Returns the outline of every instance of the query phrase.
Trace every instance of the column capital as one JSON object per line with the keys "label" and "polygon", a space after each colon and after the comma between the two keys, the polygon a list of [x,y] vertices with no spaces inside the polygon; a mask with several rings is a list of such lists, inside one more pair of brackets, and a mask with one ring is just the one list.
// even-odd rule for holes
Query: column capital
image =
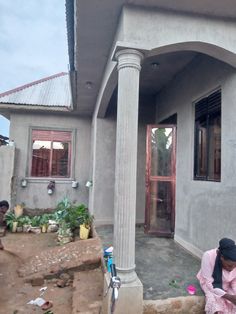
{"label": "column capital", "polygon": [[118,62],[118,63],[117,67],[118,71],[123,68],[129,67],[130,68],[135,68],[139,70],[140,72],[141,68],[141,62],[144,56],[143,53],[137,50],[133,49],[123,49],[116,52],[115,57],[115,58]]}

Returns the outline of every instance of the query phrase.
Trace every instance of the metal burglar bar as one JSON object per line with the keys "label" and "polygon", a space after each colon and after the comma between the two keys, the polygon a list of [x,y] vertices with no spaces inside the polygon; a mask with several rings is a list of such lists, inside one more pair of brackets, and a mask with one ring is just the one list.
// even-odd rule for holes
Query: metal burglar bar
{"label": "metal burglar bar", "polygon": [[197,102],[195,106],[195,138],[194,161],[194,179],[198,180],[215,181],[220,181],[221,175],[221,90],[219,90],[204,98]]}

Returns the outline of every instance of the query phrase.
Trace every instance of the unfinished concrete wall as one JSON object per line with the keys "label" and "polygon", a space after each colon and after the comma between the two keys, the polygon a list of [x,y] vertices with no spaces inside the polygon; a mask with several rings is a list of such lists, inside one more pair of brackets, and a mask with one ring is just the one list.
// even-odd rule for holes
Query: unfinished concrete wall
{"label": "unfinished concrete wall", "polygon": [[[103,119],[98,118],[94,120],[94,134],[92,137],[94,141],[93,145],[93,154],[94,158],[93,163],[93,185],[90,189],[90,204],[96,219],[96,224],[109,224],[113,223],[114,207],[114,193],[115,171],[116,130],[116,117],[114,113],[112,115]],[[155,106],[153,97],[143,97],[140,99],[139,112],[138,139],[137,168],[137,187],[136,210],[136,223],[143,223],[145,215],[145,176],[146,154],[146,128],[147,124],[155,123]]]}
{"label": "unfinished concrete wall", "polygon": [[7,200],[11,206],[11,204],[14,198],[15,193],[14,182],[15,159],[16,151],[15,147],[9,146],[0,146],[0,174],[1,172],[0,179],[0,200]]}
{"label": "unfinished concrete wall", "polygon": [[[201,252],[212,247],[217,247],[218,241],[221,237],[229,237],[236,238],[236,231],[235,227],[236,215],[235,207],[236,199],[236,149],[235,131],[236,119],[236,70],[229,66],[212,58],[202,55],[194,59],[184,71],[178,74],[175,78],[157,97],[157,121],[160,121],[175,113],[178,115],[177,136],[176,190],[176,212],[175,239],[198,256]],[[222,89],[222,129],[221,138],[222,142],[221,147],[221,182],[197,181],[193,179],[194,155],[194,102],[219,87]]]}
{"label": "unfinished concrete wall", "polygon": [[[14,140],[18,153],[15,173],[17,178],[16,203],[24,202],[28,208],[44,208],[50,207],[54,208],[59,201],[66,196],[72,201],[79,203],[84,203],[88,206],[88,189],[84,186],[89,178],[90,146],[90,136],[91,120],[86,118],[82,118],[51,114],[11,114],[10,138]],[[30,172],[29,165],[30,167],[29,153],[31,149],[30,140],[30,128],[42,127],[52,129],[72,130],[74,137],[74,141],[72,149],[72,172],[70,178],[54,178],[56,185],[55,191],[52,195],[48,195],[47,188],[50,178],[31,178],[29,174]],[[73,179],[79,181],[79,187],[75,189],[71,187]],[[23,188],[21,184],[22,177],[27,179],[27,186]]]}
{"label": "unfinished concrete wall", "polygon": [[113,222],[114,204],[114,191],[115,169],[115,158],[116,136],[116,122],[114,118],[107,118],[105,119],[97,119],[96,124],[95,134],[96,142],[94,154],[93,175],[93,185],[91,189],[91,193],[93,194],[93,212],[96,220],[96,224],[109,224]]}

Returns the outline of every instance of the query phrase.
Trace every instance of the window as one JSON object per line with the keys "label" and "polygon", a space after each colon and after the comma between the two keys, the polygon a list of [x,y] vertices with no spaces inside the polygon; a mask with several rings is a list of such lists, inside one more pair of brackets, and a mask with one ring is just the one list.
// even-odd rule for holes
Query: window
{"label": "window", "polygon": [[219,90],[204,98],[195,104],[195,150],[194,155],[195,159],[194,168],[194,178],[199,180],[216,181],[220,181],[221,177],[221,91]]}
{"label": "window", "polygon": [[65,131],[39,130],[32,130],[32,155],[31,172],[31,176],[36,177],[70,177],[70,171],[71,149],[71,140],[72,136],[71,132]]}

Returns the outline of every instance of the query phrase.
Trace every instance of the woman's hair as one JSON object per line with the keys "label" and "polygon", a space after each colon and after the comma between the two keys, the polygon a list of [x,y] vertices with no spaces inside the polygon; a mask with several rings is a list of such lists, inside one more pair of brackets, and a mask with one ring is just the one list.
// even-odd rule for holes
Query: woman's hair
{"label": "woman's hair", "polygon": [[230,239],[226,238],[224,238],[220,240],[219,245],[219,250],[221,254],[225,259],[233,261],[236,261],[236,246],[234,241]]}
{"label": "woman's hair", "polygon": [[9,203],[5,200],[1,201],[0,202],[0,207],[6,206],[5,207],[9,208]]}
{"label": "woman's hair", "polygon": [[216,288],[221,288],[222,290],[222,264],[221,257],[222,255],[224,259],[236,262],[236,247],[235,243],[232,239],[224,238],[219,241],[219,245],[218,252],[216,258],[213,272],[212,276],[214,280],[213,281],[213,287]]}

